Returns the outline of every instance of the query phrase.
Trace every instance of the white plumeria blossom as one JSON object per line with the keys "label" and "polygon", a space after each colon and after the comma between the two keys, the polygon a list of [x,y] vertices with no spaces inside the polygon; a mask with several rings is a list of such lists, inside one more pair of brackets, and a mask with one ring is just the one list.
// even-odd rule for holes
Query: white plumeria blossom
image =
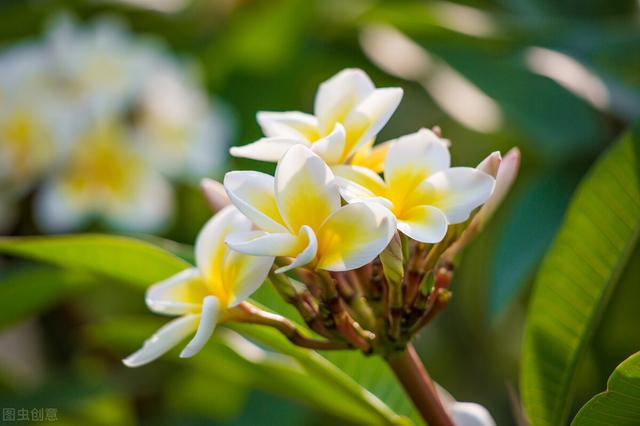
{"label": "white plumeria blossom", "polygon": [[395,219],[385,207],[372,203],[357,203],[341,206],[341,197],[332,171],[322,159],[305,146],[295,145],[289,149],[278,163],[274,177],[263,173],[248,171],[238,171],[227,173],[224,180],[224,186],[233,204],[250,219],[260,230],[229,235],[227,242],[233,249],[243,253],[260,256],[281,256],[294,258],[292,263],[277,270],[281,272],[305,265],[331,271],[343,271],[357,268],[370,262],[387,246],[395,231]]}
{"label": "white plumeria blossom", "polygon": [[69,105],[95,112],[112,112],[126,107],[136,94],[138,89],[153,68],[153,60],[156,55],[156,46],[149,42],[132,40],[125,27],[116,20],[103,18],[97,21],[95,25],[88,27],[79,27],[70,16],[63,15],[56,18],[47,35],[45,47],[51,62],[50,68],[58,83],[54,89],[60,97],[65,98]]}
{"label": "white plumeria blossom", "polygon": [[67,145],[65,136],[57,126],[60,107],[55,98],[42,89],[51,82],[46,69],[46,63],[41,47],[33,43],[25,43],[13,47],[0,56],[0,190],[6,194],[10,191],[14,196],[21,195],[30,189],[50,170],[55,166],[65,151]]}
{"label": "white plumeria blossom", "polygon": [[141,93],[136,105],[136,120],[132,131],[137,147],[160,171],[174,178],[185,177],[197,180],[220,168],[226,157],[225,152],[232,134],[231,115],[223,103],[218,100],[209,100],[204,91],[196,85],[195,81],[185,78],[189,73],[178,64],[158,58],[157,64],[141,86]]}
{"label": "white plumeria blossom", "polygon": [[75,148],[65,163],[65,167],[53,176],[38,190],[35,200],[35,218],[40,227],[46,232],[66,232],[81,227],[93,219],[98,219],[117,229],[124,231],[142,231],[153,232],[165,227],[173,211],[173,190],[165,178],[147,164],[142,157],[131,151],[128,146],[130,142],[125,131],[116,120],[102,123],[96,123],[79,136]]}
{"label": "white plumeria blossom", "polygon": [[447,144],[428,129],[422,129],[417,132],[397,139],[392,142],[384,163],[384,179],[367,168],[351,165],[342,165],[334,167],[343,197],[349,202],[356,202],[364,200],[376,201],[390,209],[396,217],[398,230],[415,240],[426,243],[437,243],[444,238],[449,225],[465,222],[473,210],[484,203],[491,195],[496,181],[493,177],[475,168],[463,167],[450,167],[450,156]]}
{"label": "white plumeria blossom", "polygon": [[315,98],[313,115],[300,112],[259,112],[257,116],[258,121],[266,137],[245,146],[231,148],[231,155],[259,160],[277,162],[292,145],[301,145],[309,148],[331,166],[346,162],[364,145],[371,142],[388,121],[400,102],[403,93],[401,88],[376,88],[366,73],[358,69],[345,69],[320,85]]}
{"label": "white plumeria blossom", "polygon": [[146,303],[153,312],[166,315],[180,316],[164,326],[145,342],[142,348],[122,361],[129,367],[136,367],[150,362],[158,358],[177,345],[184,339],[195,332],[194,336],[181,353],[180,357],[190,357],[198,353],[210,338],[217,324],[224,319],[227,311],[245,300],[256,291],[266,278],[273,262],[273,257],[260,257],[248,256],[229,249],[224,241],[230,233],[248,231],[252,226],[251,222],[232,206],[228,206],[208,221],[198,235],[195,246],[196,267],[185,270],[149,288],[146,295]]}
{"label": "white plumeria blossom", "polygon": [[[0,53],[0,191],[2,198],[17,201],[36,185],[40,184],[34,203],[34,216],[40,229],[47,232],[68,232],[85,226],[94,218],[119,231],[158,232],[169,224],[173,207],[173,190],[168,179],[182,179],[193,182],[220,169],[225,159],[224,153],[231,135],[230,114],[221,101],[209,99],[190,63],[177,60],[159,43],[147,38],[135,36],[116,20],[100,18],[91,25],[81,26],[67,15],[54,20],[43,40],[17,44]],[[15,217],[7,206],[5,217]]]}

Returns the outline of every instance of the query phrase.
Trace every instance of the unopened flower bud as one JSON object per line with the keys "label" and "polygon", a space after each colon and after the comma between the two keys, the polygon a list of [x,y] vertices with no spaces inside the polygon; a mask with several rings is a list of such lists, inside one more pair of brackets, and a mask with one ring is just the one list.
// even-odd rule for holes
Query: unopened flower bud
{"label": "unopened flower bud", "polygon": [[218,211],[230,204],[230,200],[225,191],[224,186],[220,183],[212,179],[205,178],[200,181],[201,189],[209,205],[214,212]]}
{"label": "unopened flower bud", "polygon": [[[518,173],[520,162],[520,152],[518,148],[514,147],[506,154],[500,163],[496,175],[496,183],[493,193],[489,199],[480,210],[473,221],[477,223],[479,230],[483,228],[502,202],[512,185]],[[483,165],[484,161],[478,166]],[[486,161],[489,160],[490,156]]]}
{"label": "unopened flower bud", "polygon": [[485,204],[480,209],[460,236],[450,248],[443,254],[442,259],[450,262],[486,225],[503,200],[510,189],[518,173],[520,161],[520,152],[518,148],[514,146],[499,162],[499,153],[495,152],[480,163],[477,168],[486,173],[491,174],[496,167],[495,176],[496,180],[494,190],[491,196]]}
{"label": "unopened flower bud", "polygon": [[502,159],[501,155],[499,151],[494,151],[479,164],[476,168],[477,169],[486,173],[490,175],[495,178],[497,175]]}

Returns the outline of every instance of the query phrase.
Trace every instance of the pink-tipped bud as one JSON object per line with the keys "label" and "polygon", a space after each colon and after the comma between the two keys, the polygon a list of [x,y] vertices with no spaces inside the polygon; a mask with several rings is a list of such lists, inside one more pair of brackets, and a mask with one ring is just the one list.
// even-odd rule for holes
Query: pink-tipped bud
{"label": "pink-tipped bud", "polygon": [[[483,229],[498,208],[509,191],[518,173],[520,161],[520,152],[518,148],[513,148],[500,160],[500,154],[496,152],[493,153],[478,165],[478,169],[487,173],[495,176],[496,181],[493,193],[489,199],[480,209],[476,215],[472,218],[470,223],[457,240],[442,254],[442,260],[451,261]],[[495,167],[497,162],[497,172],[491,173]]]}
{"label": "pink-tipped bud", "polygon": [[496,178],[502,159],[501,155],[499,151],[494,151],[481,162],[476,168],[477,169],[492,176],[492,177]]}
{"label": "pink-tipped bud", "polygon": [[[496,175],[496,182],[493,194],[480,210],[474,219],[481,230],[500,205],[509,191],[519,171],[520,159],[520,152],[518,148],[514,146],[503,158],[499,165]],[[483,161],[481,165],[485,162]]]}
{"label": "pink-tipped bud", "polygon": [[220,183],[212,179],[206,178],[201,180],[201,189],[209,205],[214,212],[218,211],[230,204],[230,200],[228,196],[225,191],[224,186]]}

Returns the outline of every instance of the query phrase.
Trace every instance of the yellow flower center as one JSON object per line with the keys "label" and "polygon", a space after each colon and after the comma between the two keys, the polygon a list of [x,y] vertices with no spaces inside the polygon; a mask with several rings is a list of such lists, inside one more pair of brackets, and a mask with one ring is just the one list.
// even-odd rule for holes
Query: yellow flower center
{"label": "yellow flower center", "polygon": [[[133,192],[132,182],[136,182],[142,162],[125,145],[125,134],[116,124],[99,125],[92,129],[79,140],[79,145],[69,163],[64,179],[64,187],[76,198],[97,203],[104,202],[126,200]],[[103,197],[107,197],[106,201]]]}

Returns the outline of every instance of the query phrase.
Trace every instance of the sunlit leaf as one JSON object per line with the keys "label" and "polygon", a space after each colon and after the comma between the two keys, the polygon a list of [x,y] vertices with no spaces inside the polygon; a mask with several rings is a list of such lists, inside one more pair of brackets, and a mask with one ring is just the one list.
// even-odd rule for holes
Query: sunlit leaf
{"label": "sunlit leaf", "polygon": [[565,422],[571,402],[571,391],[578,363],[585,351],[603,312],[638,242],[640,230],[640,128],[636,126],[599,159],[580,185],[571,203],[563,225],[538,274],[529,308],[524,340],[521,380],[521,391],[527,414],[534,425],[557,425]]}
{"label": "sunlit leaf", "polygon": [[595,396],[582,407],[571,424],[573,426],[584,426],[609,425],[613,422],[619,426],[631,426],[640,424],[640,368],[640,352],[637,352],[618,366],[609,378],[606,391]]}
{"label": "sunlit leaf", "polygon": [[[124,281],[146,286],[188,267],[188,263],[153,245],[129,238],[101,235],[78,235],[76,236],[13,238],[0,238],[0,252],[22,256],[94,273]],[[255,338],[275,350],[295,358],[304,366],[307,375],[295,385],[289,384],[289,396],[314,397],[313,388],[304,392],[303,384],[310,386],[313,381],[309,382],[310,376],[317,377],[325,387],[317,396],[323,399],[310,399],[328,410],[366,424],[376,424],[403,423],[404,419],[398,416],[380,400],[319,354],[293,346],[277,332],[261,327],[250,326],[242,329],[243,333]],[[134,327],[120,327],[116,339],[125,339],[127,329],[134,333]],[[327,395],[343,394],[343,398],[332,398],[327,402]],[[220,362],[211,362],[212,365],[220,366]],[[138,342],[142,342],[145,337],[139,337]],[[287,381],[282,381],[276,385],[283,385]]]}
{"label": "sunlit leaf", "polygon": [[145,242],[126,237],[90,234],[49,237],[0,238],[0,253],[29,258],[66,267],[100,274],[108,277],[146,287],[179,271],[189,267],[188,263],[164,250]]}

